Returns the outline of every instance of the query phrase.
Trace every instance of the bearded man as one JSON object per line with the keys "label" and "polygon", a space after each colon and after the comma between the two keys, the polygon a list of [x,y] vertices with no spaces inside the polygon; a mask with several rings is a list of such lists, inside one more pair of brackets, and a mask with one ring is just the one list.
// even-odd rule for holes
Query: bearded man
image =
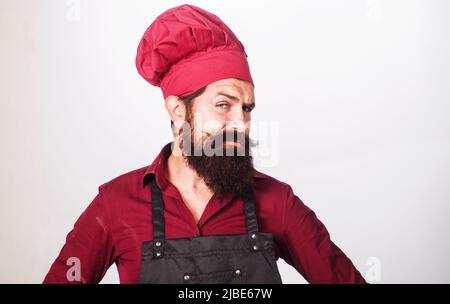
{"label": "bearded man", "polygon": [[162,13],[146,30],[137,49],[136,66],[140,75],[151,84],[161,88],[174,137],[173,141],[166,144],[150,165],[121,175],[101,185],[98,194],[76,222],[73,229],[67,236],[66,242],[45,278],[43,283],[99,283],[112,263],[116,263],[121,283],[283,283],[276,262],[280,257],[290,264],[310,283],[365,283],[364,279],[346,255],[331,241],[328,231],[312,210],[299,199],[288,184],[255,170],[250,149],[256,145],[249,137],[251,116],[256,104],[254,91],[255,85],[251,76],[244,46],[227,26],[216,16],[198,7],[186,4],[172,8]]}

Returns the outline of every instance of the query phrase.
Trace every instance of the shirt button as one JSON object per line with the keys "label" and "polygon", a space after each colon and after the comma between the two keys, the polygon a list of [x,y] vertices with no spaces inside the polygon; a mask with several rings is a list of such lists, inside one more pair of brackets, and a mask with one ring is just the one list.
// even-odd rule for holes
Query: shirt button
{"label": "shirt button", "polygon": [[184,274],[184,278],[183,276],[184,280],[186,280],[186,281],[190,279],[190,277],[187,273],[185,276]]}

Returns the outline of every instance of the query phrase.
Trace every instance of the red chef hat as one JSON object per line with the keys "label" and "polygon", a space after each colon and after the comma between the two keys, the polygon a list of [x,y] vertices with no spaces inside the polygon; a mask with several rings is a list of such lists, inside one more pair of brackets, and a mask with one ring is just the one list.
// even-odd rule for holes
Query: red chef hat
{"label": "red chef hat", "polygon": [[151,84],[161,88],[164,98],[171,95],[178,96],[188,95],[209,84],[225,78],[236,78],[253,83],[244,47],[231,30],[215,15],[193,5],[184,4],[170,9],[162,13],[146,30],[138,46],[136,60],[136,66],[140,75]]}

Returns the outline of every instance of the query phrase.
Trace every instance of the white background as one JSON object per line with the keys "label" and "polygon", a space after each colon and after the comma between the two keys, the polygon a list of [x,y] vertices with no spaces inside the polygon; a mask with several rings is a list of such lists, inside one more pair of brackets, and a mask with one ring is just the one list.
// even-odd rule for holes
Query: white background
{"label": "white background", "polygon": [[[341,1],[190,1],[219,16],[234,32],[245,45],[255,85],[256,103],[253,120],[279,123],[279,137],[273,143],[260,139],[272,148],[278,161],[259,165],[258,169],[290,184],[298,196],[313,209],[329,230],[332,239],[351,259],[366,279],[373,283],[450,283],[450,226],[448,221],[450,197],[450,104],[450,3],[446,1],[381,0]],[[161,92],[144,81],[137,73],[134,62],[137,45],[144,31],[161,12],[184,2],[146,0],[124,1],[0,0],[1,57],[0,86],[1,155],[0,160],[0,283],[38,283],[42,281],[77,218],[95,196],[99,185],[123,173],[150,164],[163,145],[171,140],[168,117],[165,111]],[[280,272],[285,283],[306,282],[295,270],[279,259]],[[117,271],[113,265],[102,282],[118,282]]]}

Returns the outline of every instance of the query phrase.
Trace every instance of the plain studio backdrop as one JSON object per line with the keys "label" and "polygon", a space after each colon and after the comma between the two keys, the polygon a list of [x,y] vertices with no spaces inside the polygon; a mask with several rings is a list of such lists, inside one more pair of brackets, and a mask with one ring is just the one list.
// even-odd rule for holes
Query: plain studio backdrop
{"label": "plain studio backdrop", "polygon": [[[450,225],[448,220],[450,197],[450,42],[449,1],[376,0],[244,1],[204,1],[188,2],[216,14],[228,25],[245,45],[255,85],[256,107],[252,119],[255,126],[270,126],[258,138],[265,151],[256,160],[258,169],[291,185],[302,201],[313,209],[329,230],[332,239],[350,258],[370,283],[450,283]],[[183,1],[60,0],[0,0],[1,64],[0,80],[1,163],[0,283],[40,283],[62,247],[66,236],[81,213],[96,195],[99,185],[121,174],[150,164],[164,144],[172,139],[161,91],[147,83],[138,75],[134,63],[137,45],[144,31],[159,14]],[[306,282],[293,268],[280,259],[278,263],[284,283]],[[102,282],[115,283],[119,281],[116,266],[112,265]]]}

